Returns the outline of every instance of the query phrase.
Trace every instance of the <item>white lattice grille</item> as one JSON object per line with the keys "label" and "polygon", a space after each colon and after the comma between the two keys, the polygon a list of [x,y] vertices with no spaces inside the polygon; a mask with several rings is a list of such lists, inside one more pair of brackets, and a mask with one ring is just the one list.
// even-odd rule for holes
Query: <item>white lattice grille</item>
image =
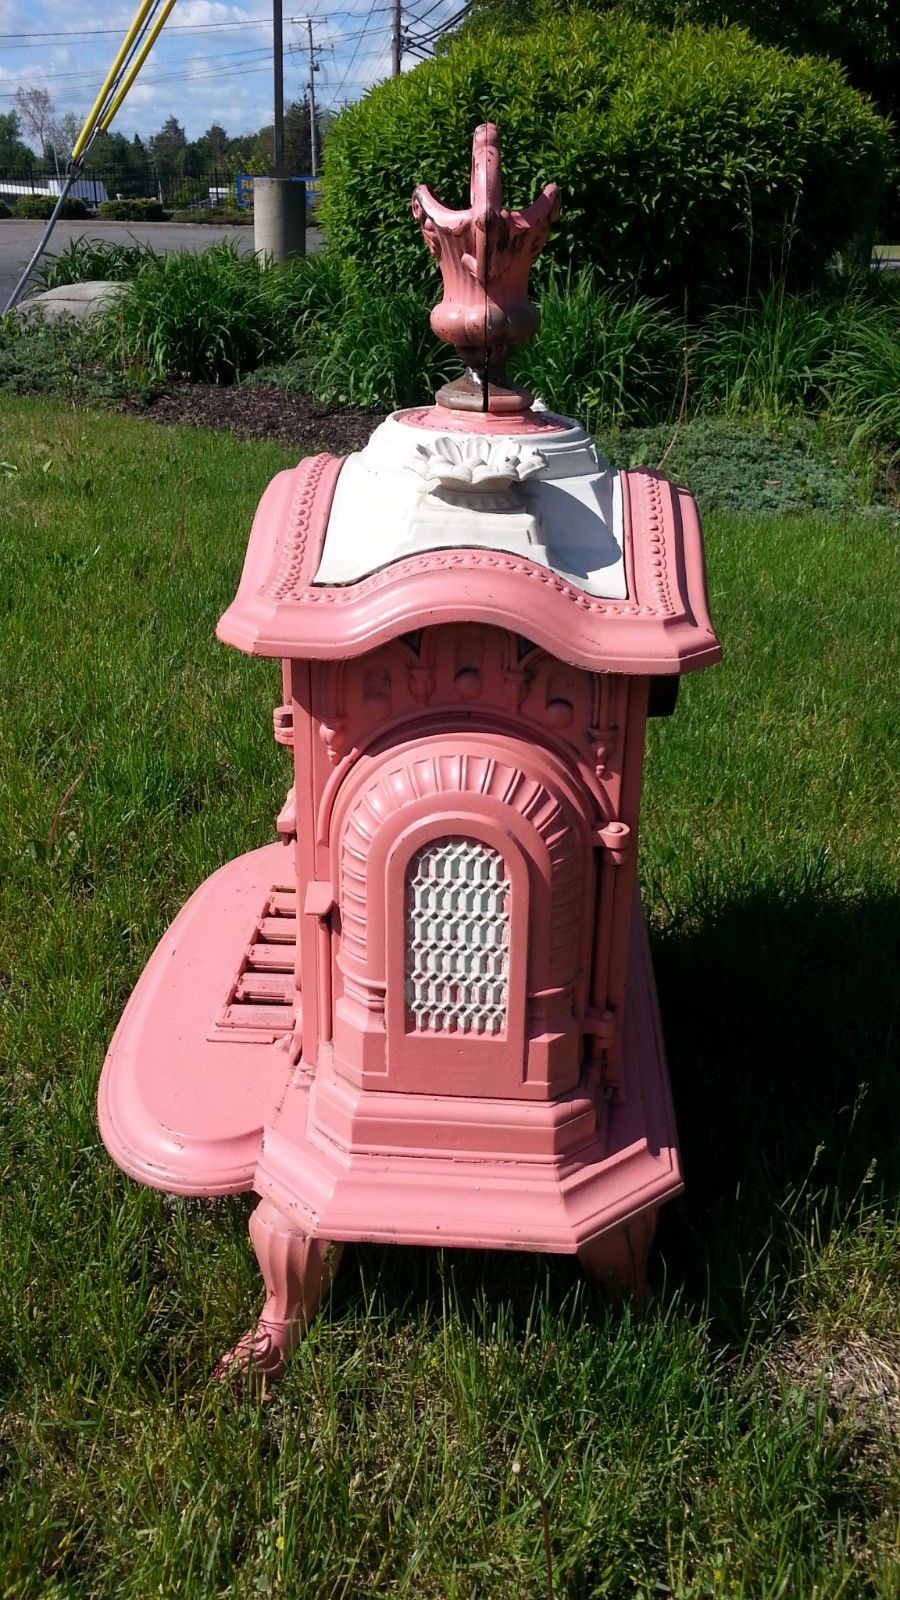
{"label": "white lattice grille", "polygon": [[498,1035],[505,1027],[508,995],[509,939],[509,883],[502,854],[474,839],[456,838],[429,843],[412,858],[406,874],[406,999],[414,1030]]}

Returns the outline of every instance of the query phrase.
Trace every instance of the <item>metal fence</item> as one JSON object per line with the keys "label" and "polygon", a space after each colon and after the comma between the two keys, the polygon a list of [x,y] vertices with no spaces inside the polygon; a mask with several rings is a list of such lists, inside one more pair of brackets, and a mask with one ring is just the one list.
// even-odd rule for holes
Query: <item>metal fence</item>
{"label": "metal fence", "polygon": [[[70,191],[90,206],[117,199],[146,199],[158,201],[167,210],[202,211],[212,209],[253,210],[253,175],[211,169],[200,175],[165,174],[148,164],[123,168],[87,168]],[[0,198],[11,204],[22,195],[59,195],[62,177],[37,167],[0,178]],[[294,181],[305,183],[309,208],[314,209],[320,196],[320,179],[300,174]]]}

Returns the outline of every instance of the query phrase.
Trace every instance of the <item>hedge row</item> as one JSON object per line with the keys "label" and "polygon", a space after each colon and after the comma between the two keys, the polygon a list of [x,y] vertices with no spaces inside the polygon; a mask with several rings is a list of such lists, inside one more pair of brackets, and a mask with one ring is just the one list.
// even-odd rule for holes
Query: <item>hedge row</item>
{"label": "hedge row", "polygon": [[[20,195],[15,202],[12,215],[21,220],[48,220],[56,204],[57,196],[43,194]],[[84,220],[89,216],[89,210],[84,201],[77,197],[71,196],[64,202],[60,215],[65,220]]]}
{"label": "hedge row", "polygon": [[835,251],[872,226],[891,158],[888,126],[828,60],[789,57],[755,42],[741,29],[657,31],[614,13],[577,12],[513,36],[491,28],[458,38],[439,57],[377,87],[336,119],[325,150],[323,217],[334,247],[382,286],[409,287],[429,269],[408,209],[412,188],[423,180],[449,205],[462,204],[473,128],[486,119],[499,124],[508,204],[521,206],[549,179],[560,183],[564,210],[548,255],[573,269],[591,265],[606,283],[627,285],[680,306],[736,296],[780,278],[795,286],[815,283]]}
{"label": "hedge row", "polygon": [[165,212],[160,201],[152,199],[116,199],[101,202],[98,207],[98,214],[103,220],[145,222],[164,220]]}

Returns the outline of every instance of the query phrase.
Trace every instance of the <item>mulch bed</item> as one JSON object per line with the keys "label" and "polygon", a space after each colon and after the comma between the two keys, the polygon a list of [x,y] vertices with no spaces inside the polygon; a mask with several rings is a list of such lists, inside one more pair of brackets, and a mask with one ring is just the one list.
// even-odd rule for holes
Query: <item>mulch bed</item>
{"label": "mulch bed", "polygon": [[266,384],[228,387],[198,383],[170,384],[147,400],[128,396],[117,401],[116,408],[161,424],[185,424],[228,432],[242,439],[271,439],[306,452],[321,450],[344,454],[362,448],[384,414],[356,409],[329,410],[307,396]]}

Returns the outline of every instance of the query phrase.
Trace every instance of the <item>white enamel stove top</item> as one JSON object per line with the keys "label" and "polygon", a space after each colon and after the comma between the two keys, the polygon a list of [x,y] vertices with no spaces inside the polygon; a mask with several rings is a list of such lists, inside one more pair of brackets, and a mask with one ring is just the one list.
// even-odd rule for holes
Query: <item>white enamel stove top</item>
{"label": "white enamel stove top", "polygon": [[627,598],[623,548],[621,487],[618,472],[598,457],[593,441],[575,421],[558,417],[559,429],[507,435],[436,431],[403,423],[395,413],[377,428],[363,451],[349,457],[339,477],[315,584],[346,585],[404,557],[436,549],[470,547],[515,553],[541,564],[594,596]]}

